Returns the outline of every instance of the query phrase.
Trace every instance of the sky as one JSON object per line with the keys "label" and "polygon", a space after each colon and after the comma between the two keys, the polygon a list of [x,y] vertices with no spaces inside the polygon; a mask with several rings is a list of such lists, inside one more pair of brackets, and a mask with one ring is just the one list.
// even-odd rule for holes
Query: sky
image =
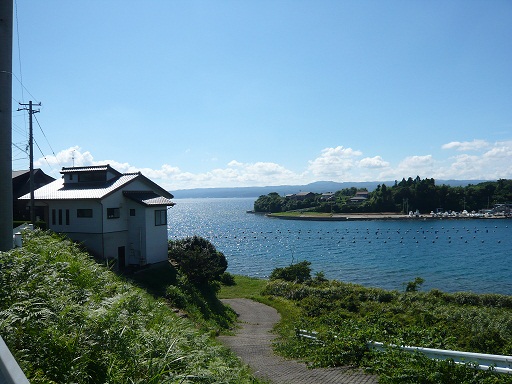
{"label": "sky", "polygon": [[18,110],[18,103],[43,103],[34,117],[34,166],[57,178],[62,167],[107,164],[122,172],[140,172],[170,191],[189,188],[288,185],[305,184],[316,181],[386,181],[412,177],[467,180],[512,178],[512,2],[508,0],[313,0],[209,1],[137,0],[14,0],[13,75],[13,170],[28,169],[28,112]]}

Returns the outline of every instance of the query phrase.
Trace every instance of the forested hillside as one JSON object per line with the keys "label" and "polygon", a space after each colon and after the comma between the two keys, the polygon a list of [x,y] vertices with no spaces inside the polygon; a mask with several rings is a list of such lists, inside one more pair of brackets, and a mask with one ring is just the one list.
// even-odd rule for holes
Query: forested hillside
{"label": "forested hillside", "polygon": [[327,198],[321,194],[314,194],[310,198],[298,199],[293,196],[285,197],[276,193],[260,196],[254,204],[254,211],[259,212],[282,212],[301,209],[308,209],[320,212],[344,213],[353,212],[408,212],[417,210],[421,213],[429,213],[439,208],[445,211],[454,211],[459,212],[466,210],[470,212],[494,207],[496,204],[512,202],[512,180],[503,179],[493,182],[485,182],[474,185],[460,186],[437,185],[434,179],[407,178],[390,186],[384,184],[378,185],[374,191],[368,192],[368,198],[361,202],[350,201],[359,190],[355,187],[342,189],[336,192],[333,197]]}

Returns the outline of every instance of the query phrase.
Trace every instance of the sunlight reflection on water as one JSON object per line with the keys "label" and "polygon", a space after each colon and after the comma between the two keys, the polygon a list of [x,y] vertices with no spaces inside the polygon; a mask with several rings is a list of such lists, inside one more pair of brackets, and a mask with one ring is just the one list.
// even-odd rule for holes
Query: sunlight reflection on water
{"label": "sunlight reflection on water", "polygon": [[437,288],[447,292],[466,291],[512,294],[512,243],[509,220],[370,221],[334,222],[296,221],[273,219],[258,215],[245,213],[253,207],[254,198],[226,199],[176,199],[176,206],[171,209],[169,215],[169,239],[197,235],[207,238],[228,258],[228,272],[257,277],[267,277],[274,268],[286,266],[293,262],[309,260],[314,273],[322,270],[327,278],[390,289],[403,289],[403,284],[419,276],[425,279],[423,289]]}

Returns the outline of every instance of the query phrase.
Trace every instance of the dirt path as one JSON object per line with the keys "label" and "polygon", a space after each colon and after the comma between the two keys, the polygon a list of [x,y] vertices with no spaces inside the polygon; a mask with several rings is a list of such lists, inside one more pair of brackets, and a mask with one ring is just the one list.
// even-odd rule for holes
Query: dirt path
{"label": "dirt path", "polygon": [[357,370],[341,368],[308,369],[304,363],[282,358],[273,353],[271,343],[275,336],[271,332],[272,328],[280,319],[278,312],[273,308],[248,299],[224,299],[223,302],[228,305],[239,315],[240,329],[238,329],[235,336],[220,336],[219,340],[232,350],[241,360],[251,367],[256,377],[268,380],[276,384],[364,384],[377,383],[377,377],[365,374]]}

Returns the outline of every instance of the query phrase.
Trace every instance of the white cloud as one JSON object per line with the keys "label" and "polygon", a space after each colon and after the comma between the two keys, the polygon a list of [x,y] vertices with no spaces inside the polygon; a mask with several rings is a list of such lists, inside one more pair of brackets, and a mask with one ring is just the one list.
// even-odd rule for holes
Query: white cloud
{"label": "white cloud", "polygon": [[495,180],[501,178],[512,178],[512,141],[504,141],[493,144],[491,148],[484,153],[471,155],[463,154],[453,157],[447,160],[445,166],[438,170],[436,178],[465,179],[476,179]]}
{"label": "white cloud", "polygon": [[512,141],[507,142],[499,142],[495,143],[493,147],[482,156],[490,160],[494,160],[498,161],[502,159],[508,160],[510,162],[512,159]]}
{"label": "white cloud", "polygon": [[322,150],[320,156],[309,162],[308,170],[314,177],[322,179],[333,179],[337,181],[347,176],[350,170],[354,168],[357,164],[355,158],[361,156],[363,152],[349,148],[345,148],[342,146],[338,146],[334,148],[326,148]]}
{"label": "white cloud", "polygon": [[389,166],[391,164],[388,162],[383,160],[381,156],[377,156],[370,158],[368,157],[363,159],[359,161],[359,166],[363,168],[385,168]]}
{"label": "white cloud", "polygon": [[490,145],[487,141],[483,140],[479,140],[475,139],[475,140],[468,142],[469,141],[464,142],[460,142],[456,141],[452,142],[442,145],[441,149],[453,149],[459,151],[474,151],[486,148]]}
{"label": "white cloud", "polygon": [[34,161],[34,167],[42,167],[47,166],[60,168],[66,166],[80,166],[89,165],[93,162],[93,158],[92,154],[88,151],[82,152],[82,148],[75,146],[58,152],[55,156],[47,156],[43,158],[38,159]]}
{"label": "white cloud", "polygon": [[407,157],[400,162],[397,166],[388,168],[380,173],[377,180],[400,180],[404,178],[420,176],[421,178],[432,177],[436,164],[436,162],[432,155],[416,155]]}
{"label": "white cloud", "polygon": [[136,167],[128,163],[111,160],[96,161],[90,152],[84,151],[79,147],[75,146],[59,152],[57,155],[39,159],[34,163],[38,167],[44,167],[49,164],[59,168],[49,172],[55,177],[60,177],[59,171],[61,167],[73,166],[73,157],[75,166],[109,164],[115,169],[123,173],[140,172],[163,187],[170,190],[206,187],[262,186],[269,185],[279,185],[285,183],[304,183],[302,175],[297,174],[276,163],[267,162],[244,163],[234,160],[230,161],[224,168],[217,168],[201,173],[194,173],[182,171],[179,167],[164,164],[158,169]]}
{"label": "white cloud", "polygon": [[227,164],[229,165],[227,166],[234,167],[238,167],[243,166],[243,163],[241,163],[235,160],[233,160]]}
{"label": "white cloud", "polygon": [[[322,180],[345,181],[388,181],[411,177],[443,179],[480,179],[495,180],[501,178],[512,178],[512,141],[501,142],[480,144],[450,143],[452,149],[481,147],[481,151],[475,151],[470,154],[463,153],[447,158],[435,157],[431,155],[417,155],[405,157],[396,164],[384,160],[382,156],[378,155],[357,159],[363,155],[361,151],[341,146],[322,149],[318,157],[305,163],[303,171],[292,171],[277,163],[263,161],[248,163],[241,162],[234,159],[222,167],[218,167],[199,173],[194,173],[183,170],[177,166],[166,164],[161,165],[158,169],[137,167],[129,163],[110,160],[97,161],[90,152],[76,146],[61,151],[56,155],[38,159],[34,164],[56,178],[61,176],[59,172],[61,167],[78,166],[109,164],[120,172],[140,172],[166,189],[172,190],[207,187],[265,186],[291,184],[306,184],[310,182]],[[47,170],[49,164],[52,170]]]}

